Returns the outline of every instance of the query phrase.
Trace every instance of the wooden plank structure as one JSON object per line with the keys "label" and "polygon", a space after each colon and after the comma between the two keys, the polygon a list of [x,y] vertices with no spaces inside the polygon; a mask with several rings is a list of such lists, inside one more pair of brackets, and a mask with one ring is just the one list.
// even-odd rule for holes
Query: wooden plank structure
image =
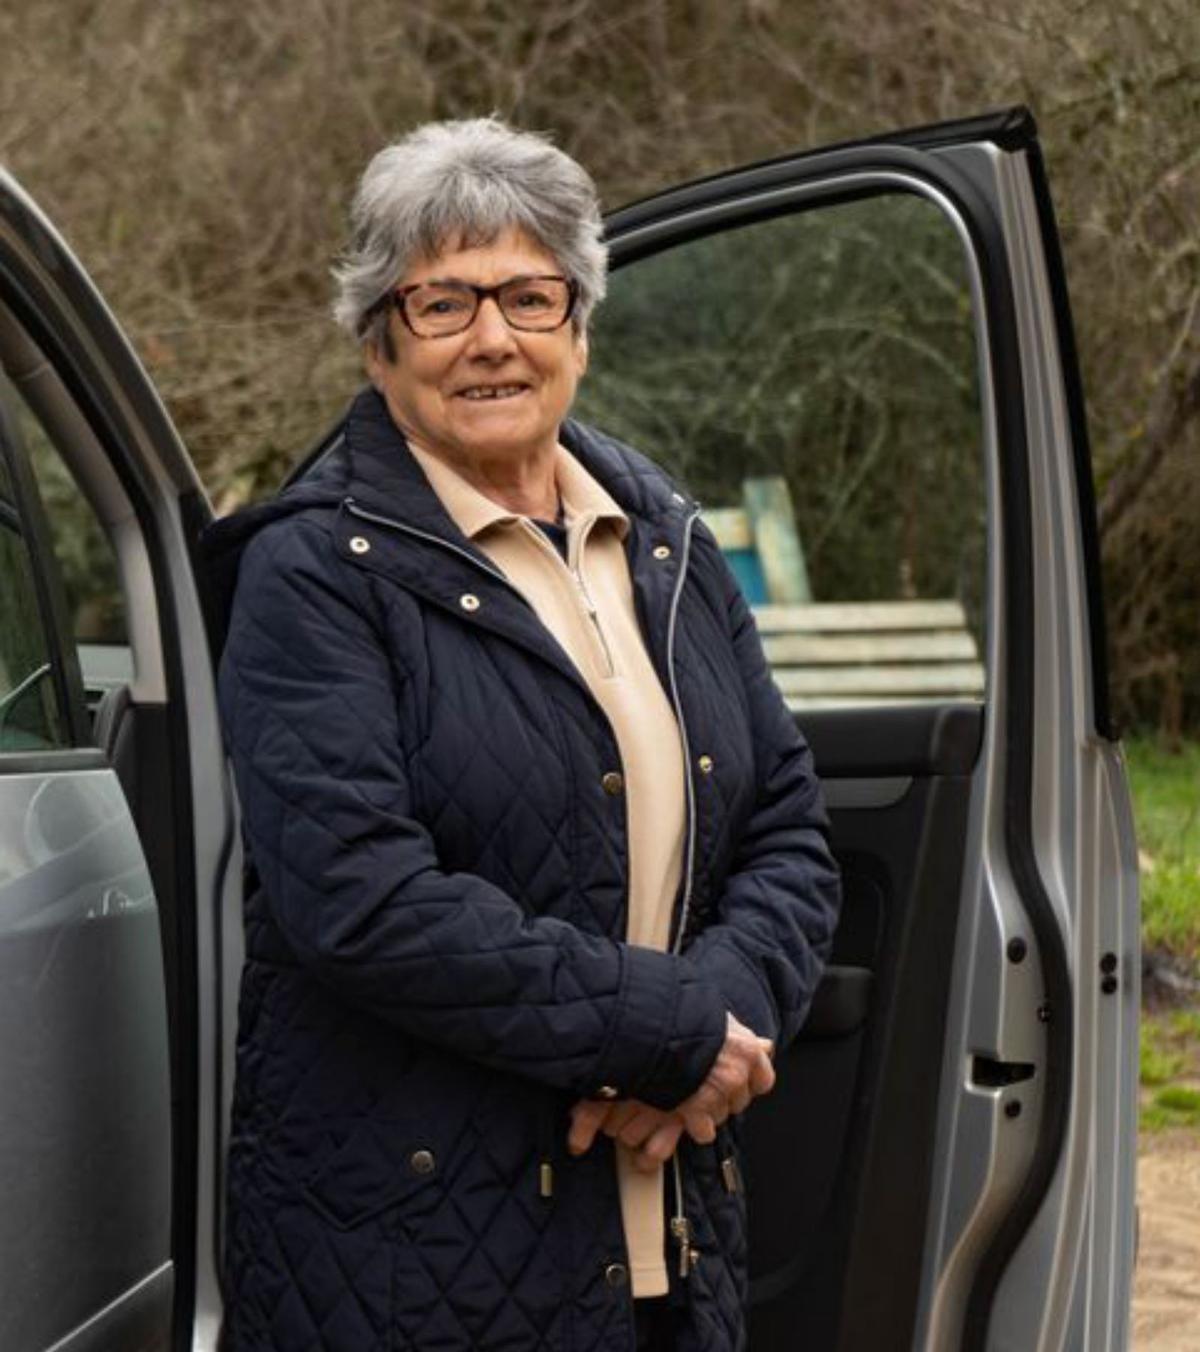
{"label": "wooden plank structure", "polygon": [[762,605],[753,609],[776,682],[793,710],[864,705],[983,699],[985,672],[961,604],[955,600],[897,601],[864,603],[815,603],[804,606]]}
{"label": "wooden plank structure", "polygon": [[787,484],[781,477],[744,480],[743,507],[705,511],[704,518],[730,561],[755,614],[775,677],[791,709],[983,699],[984,669],[962,605],[957,600],[904,600],[842,603],[814,602]]}

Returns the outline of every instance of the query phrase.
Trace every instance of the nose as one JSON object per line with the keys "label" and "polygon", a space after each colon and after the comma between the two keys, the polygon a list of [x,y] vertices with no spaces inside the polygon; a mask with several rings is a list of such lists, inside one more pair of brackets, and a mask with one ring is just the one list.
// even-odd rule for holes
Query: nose
{"label": "nose", "polygon": [[487,296],[482,299],[470,329],[470,347],[473,353],[489,357],[506,355],[515,349],[515,340],[513,331],[505,319],[495,296]]}

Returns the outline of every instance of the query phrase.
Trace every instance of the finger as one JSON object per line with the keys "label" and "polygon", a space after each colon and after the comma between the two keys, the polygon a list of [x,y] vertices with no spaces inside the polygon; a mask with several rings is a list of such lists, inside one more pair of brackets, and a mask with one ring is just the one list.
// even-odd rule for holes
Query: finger
{"label": "finger", "polygon": [[630,1100],[611,1105],[610,1109],[604,1119],[602,1129],[610,1137],[618,1137],[624,1126],[642,1110],[644,1106],[634,1101]]}
{"label": "finger", "polygon": [[750,1087],[746,1086],[733,1093],[728,1100],[729,1111],[731,1115],[737,1115],[743,1113],[749,1105],[754,1095]]}
{"label": "finger", "polygon": [[668,1160],[674,1153],[684,1128],[682,1119],[677,1116],[673,1116],[654,1131],[634,1157],[635,1166],[647,1172],[652,1172]]}
{"label": "finger", "polygon": [[756,1062],[751,1071],[749,1086],[753,1095],[761,1095],[771,1092],[776,1082],[776,1073],[773,1065],[768,1058],[763,1057]]}
{"label": "finger", "polygon": [[729,1116],[731,1095],[738,1092],[737,1082],[731,1080],[727,1086],[718,1085],[708,1081],[676,1110],[685,1113],[694,1112],[710,1116],[718,1126]]}
{"label": "finger", "polygon": [[683,1119],[685,1128],[690,1138],[698,1144],[711,1144],[716,1138],[716,1124],[711,1116],[704,1112],[688,1112]]}
{"label": "finger", "polygon": [[664,1114],[653,1110],[643,1110],[632,1117],[624,1124],[617,1138],[625,1145],[635,1149],[642,1146],[649,1138],[664,1122]]}
{"label": "finger", "polygon": [[717,1121],[710,1112],[698,1109],[681,1112],[682,1121],[690,1137],[698,1144],[710,1144],[716,1139],[716,1133]]}
{"label": "finger", "polygon": [[597,1133],[611,1109],[609,1104],[587,1100],[582,1100],[571,1109],[571,1126],[569,1130],[567,1141],[569,1151],[574,1155],[584,1154],[591,1146]]}
{"label": "finger", "polygon": [[727,1103],[730,1090],[727,1086],[708,1080],[684,1103],[680,1105],[680,1110],[698,1111],[714,1115]]}

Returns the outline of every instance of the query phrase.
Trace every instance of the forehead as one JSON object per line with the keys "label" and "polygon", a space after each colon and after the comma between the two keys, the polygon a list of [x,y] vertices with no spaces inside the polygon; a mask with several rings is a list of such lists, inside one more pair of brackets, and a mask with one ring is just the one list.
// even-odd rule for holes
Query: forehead
{"label": "forehead", "polygon": [[487,285],[521,274],[561,272],[561,268],[552,254],[526,233],[515,227],[510,227],[487,242],[468,242],[459,235],[448,238],[437,253],[414,260],[406,271],[402,283],[409,284],[432,279],[452,279]]}

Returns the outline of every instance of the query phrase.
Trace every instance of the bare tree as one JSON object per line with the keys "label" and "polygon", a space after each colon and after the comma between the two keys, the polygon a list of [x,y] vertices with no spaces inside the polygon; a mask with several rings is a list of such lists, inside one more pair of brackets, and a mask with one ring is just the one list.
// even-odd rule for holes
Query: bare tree
{"label": "bare tree", "polygon": [[143,0],[65,0],[0,8],[0,155],[54,215],[119,311],[165,396],[221,510],[261,493],[342,404],[356,381],[357,358],[327,323],[329,260],[343,236],[346,200],[362,163],[382,142],[425,118],[498,111],[523,125],[549,131],[593,169],[610,206],[680,178],[818,143],[1024,101],[1035,107],[1056,189],[1085,373],[1114,607],[1119,700],[1133,717],[1154,719],[1166,697],[1177,721],[1200,722],[1200,655],[1189,639],[1195,587],[1188,523],[1200,516],[1200,352],[1196,318],[1200,284],[1200,8],[1191,0],[1021,0],[999,7],[974,0],[923,7],[881,0],[547,0],[526,7],[486,0],[227,0],[169,7]]}

